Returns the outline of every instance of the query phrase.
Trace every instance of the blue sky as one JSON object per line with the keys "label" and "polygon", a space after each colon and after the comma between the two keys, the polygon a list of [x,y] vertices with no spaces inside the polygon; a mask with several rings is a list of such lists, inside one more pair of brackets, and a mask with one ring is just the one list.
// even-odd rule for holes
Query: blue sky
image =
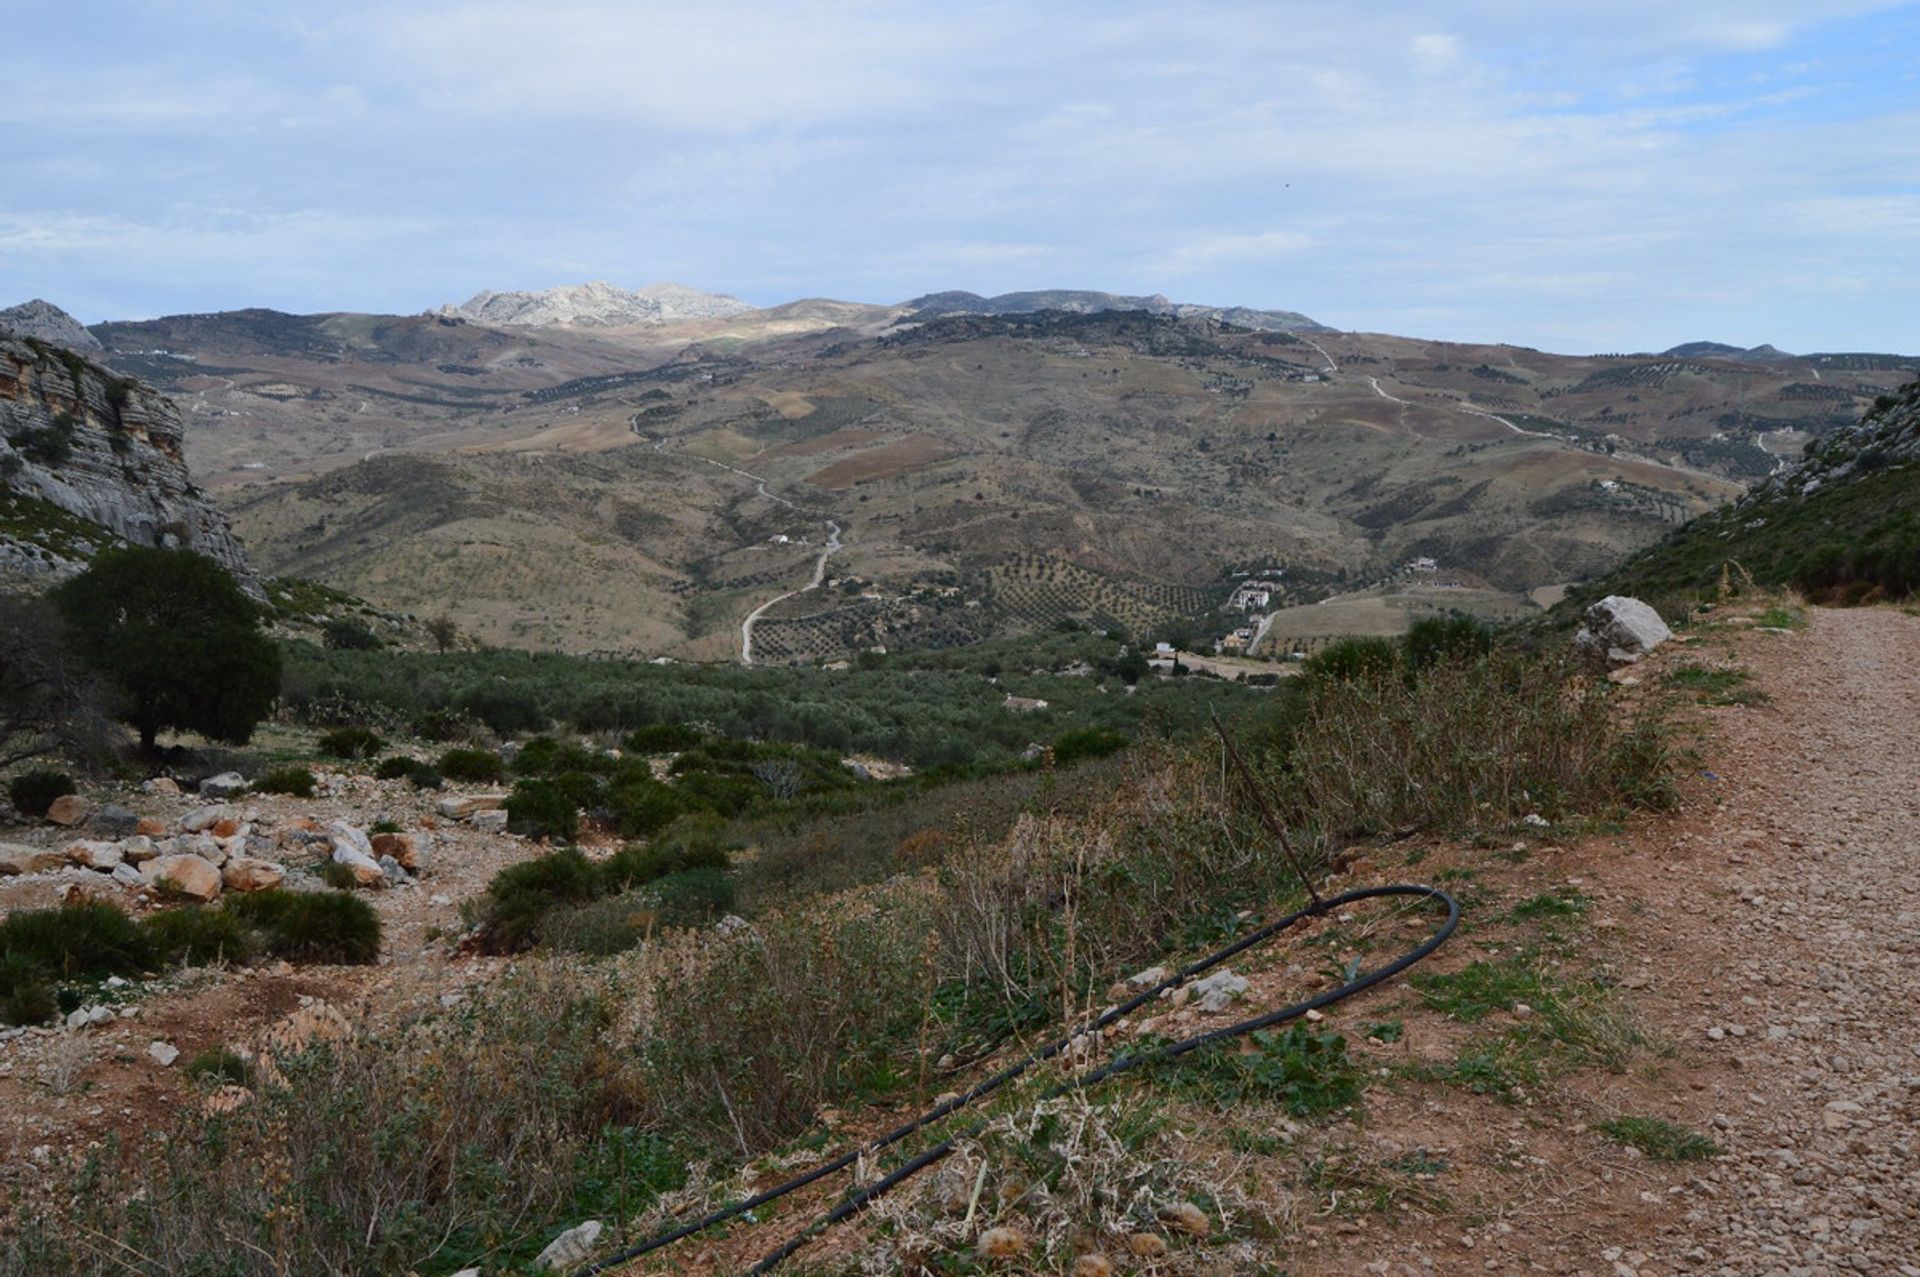
{"label": "blue sky", "polygon": [[44,295],[89,322],[239,306],[414,312],[479,291],[605,279],[630,286],[670,279],[768,304],[809,295],[892,302],[933,290],[1083,287],[1301,310],[1337,327],[1584,351],[1656,349],[1687,339],[1920,353],[1920,4],[1694,0],[1268,3],[651,3],[613,0],[159,4],[96,2],[20,11],[0,52],[0,303]]}

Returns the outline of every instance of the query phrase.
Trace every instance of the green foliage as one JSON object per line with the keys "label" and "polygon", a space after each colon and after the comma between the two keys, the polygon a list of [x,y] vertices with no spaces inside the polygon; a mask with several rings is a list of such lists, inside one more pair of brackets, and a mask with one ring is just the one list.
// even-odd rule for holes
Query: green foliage
{"label": "green foliage", "polygon": [[1243,1051],[1238,1043],[1226,1043],[1194,1053],[1180,1062],[1185,1081],[1225,1109],[1254,1101],[1273,1102],[1295,1117],[1316,1116],[1349,1107],[1359,1099],[1362,1087],[1361,1068],[1348,1056],[1346,1040],[1339,1034],[1314,1032],[1297,1022],[1283,1032],[1257,1031],[1250,1036],[1252,1051]]}
{"label": "green foliage", "polygon": [[150,915],[141,925],[157,961],[166,965],[204,965],[222,963],[244,963],[256,955],[260,947],[259,937],[235,911],[224,906],[185,905]]}
{"label": "green foliage", "polygon": [[1364,678],[1375,678],[1396,668],[1400,662],[1399,646],[1392,639],[1366,636],[1355,636],[1336,640],[1308,659],[1301,668],[1308,676],[1320,680],[1339,683],[1350,682]]}
{"label": "green foliage", "polygon": [[1052,746],[1055,764],[1066,766],[1086,759],[1103,757],[1125,749],[1130,742],[1125,734],[1111,729],[1090,727],[1069,731],[1056,738]]}
{"label": "green foliage", "polygon": [[1722,1150],[1712,1139],[1658,1118],[1622,1116],[1596,1123],[1594,1129],[1625,1145],[1635,1148],[1654,1160],[1675,1162],[1705,1160],[1721,1156]]}
{"label": "green foliage", "polygon": [[318,865],[316,873],[325,884],[338,891],[350,891],[356,886],[357,880],[351,868],[344,864],[327,858]]}
{"label": "green foliage", "polygon": [[71,627],[72,641],[80,656],[122,690],[126,720],[140,732],[142,748],[150,752],[160,729],[185,729],[226,743],[244,744],[271,708],[280,688],[280,651],[260,630],[260,612],[222,567],[191,551],[126,548],[101,552],[84,572],[56,588],[52,595]]}
{"label": "green foliage", "polygon": [[252,1079],[246,1059],[233,1051],[221,1047],[198,1053],[186,1066],[187,1074],[197,1080],[214,1084],[248,1085]]}
{"label": "green foliage", "polygon": [[382,927],[375,909],[357,896],[342,892],[296,892],[276,889],[227,897],[222,906],[262,933],[265,952],[288,961],[367,965],[378,960]]}
{"label": "green foliage", "polygon": [[680,723],[655,723],[634,729],[625,738],[625,747],[630,751],[643,754],[655,754],[672,753],[696,747],[706,738],[697,730]]}
{"label": "green foliage", "polygon": [[1413,622],[1402,641],[1406,665],[1417,672],[1439,662],[1469,660],[1485,656],[1493,650],[1493,631],[1487,623],[1469,615],[1456,613],[1441,617],[1427,617]]}
{"label": "green foliage", "polygon": [[73,452],[73,423],[71,417],[63,417],[46,426],[25,429],[8,436],[7,442],[25,459],[47,468],[56,468],[70,460]]}
{"label": "green foliage", "polygon": [[443,752],[436,765],[439,775],[456,782],[481,784],[496,783],[504,778],[504,766],[499,756],[491,751],[471,748],[456,748]]}
{"label": "green foliage", "polygon": [[505,802],[509,831],[529,838],[571,841],[578,835],[579,803],[564,785],[554,780],[530,778],[518,781]]}
{"label": "green foliage", "polygon": [[106,903],[78,902],[47,909],[16,910],[0,921],[0,957],[33,965],[52,980],[136,975],[150,968],[154,959],[151,943],[138,924],[126,914]]}
{"label": "green foliage", "polygon": [[256,792],[282,794],[309,799],[315,795],[316,778],[310,769],[300,766],[289,766],[272,770],[258,779],[253,786]]}
{"label": "green foliage", "polygon": [[1762,690],[1749,686],[1752,674],[1747,670],[1738,668],[1720,668],[1683,664],[1668,671],[1661,679],[1665,685],[1692,692],[1701,703],[1712,705],[1747,705],[1763,703],[1769,699]]}
{"label": "green foliage", "polygon": [[590,903],[603,893],[600,871],[575,848],[563,848],[544,856],[507,867],[494,876],[478,909],[484,946],[495,952],[507,952],[527,947],[534,939],[543,916],[556,909]]}
{"label": "green foliage", "polygon": [[332,757],[350,760],[370,759],[376,756],[385,748],[386,742],[377,734],[368,728],[356,726],[343,726],[324,733],[317,742],[317,747],[322,753]]}
{"label": "green foliage", "polygon": [[56,798],[77,793],[73,778],[65,772],[51,769],[37,768],[20,773],[11,779],[8,786],[9,797],[14,807],[24,815],[34,818],[43,818]]}
{"label": "green foliage", "polygon": [[[1274,694],[1233,684],[1143,678],[1132,696],[1111,695],[1123,677],[1119,642],[1095,636],[1038,635],[1026,640],[894,655],[876,667],[836,671],[715,664],[666,666],[514,651],[332,651],[310,643],[289,643],[283,703],[302,721],[338,702],[376,709],[425,736],[462,734],[476,719],[501,735],[530,735],[562,723],[579,732],[643,733],[626,746],[636,754],[704,748],[710,737],[804,746],[838,758],[854,752],[904,762],[916,768],[1015,768],[1033,735],[1033,720],[1004,708],[1007,693],[1046,698],[1053,732],[1093,727],[1118,731],[1133,739],[1178,737],[1208,728],[1210,706],[1229,721],[1272,700]],[[1082,661],[1099,672],[1082,678],[1012,671],[1064,669]],[[997,685],[984,676],[990,666],[1003,671]]]}
{"label": "green foliage", "polygon": [[52,1019],[59,1009],[51,983],[44,969],[29,957],[0,951],[0,1023],[11,1027],[39,1024]]}
{"label": "green foliage", "polygon": [[1516,1004],[1526,1004],[1537,1008],[1546,1002],[1548,995],[1539,973],[1529,962],[1511,959],[1498,961],[1476,961],[1460,971],[1446,974],[1421,973],[1411,977],[1412,986],[1420,992],[1426,1006],[1459,1021],[1474,1022],[1496,1012],[1510,1012]]}
{"label": "green foliage", "polygon": [[363,622],[349,617],[336,617],[326,621],[322,627],[322,639],[325,646],[332,650],[363,651],[377,650],[385,646],[377,635]]}
{"label": "green foliage", "polygon": [[417,760],[402,755],[393,755],[381,760],[375,768],[375,777],[384,780],[402,779],[409,776],[417,767],[422,766]]}

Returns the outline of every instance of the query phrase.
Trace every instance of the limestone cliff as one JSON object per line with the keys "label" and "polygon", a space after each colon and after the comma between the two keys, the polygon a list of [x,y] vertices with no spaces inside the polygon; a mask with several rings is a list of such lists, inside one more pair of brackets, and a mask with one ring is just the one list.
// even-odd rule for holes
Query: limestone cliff
{"label": "limestone cliff", "polygon": [[172,402],[139,382],[117,376],[73,350],[0,331],[0,577],[58,579],[79,571],[94,552],[114,544],[193,549],[227,567],[251,595],[265,595],[225,515],[190,480],[182,449],[183,421]]}

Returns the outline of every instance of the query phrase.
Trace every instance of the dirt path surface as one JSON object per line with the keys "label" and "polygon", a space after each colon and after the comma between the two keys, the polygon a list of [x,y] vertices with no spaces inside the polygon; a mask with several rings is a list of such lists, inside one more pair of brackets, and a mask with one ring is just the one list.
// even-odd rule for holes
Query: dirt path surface
{"label": "dirt path surface", "polygon": [[1920,621],[1894,610],[1814,611],[1810,630],[1784,635],[1752,634],[1739,647],[1773,702],[1761,712],[1730,715],[1708,764],[1726,779],[1726,797],[1691,857],[1702,923],[1684,948],[1696,1015],[1675,1029],[1706,1040],[1732,1074],[1709,1082],[1721,1105],[1712,1123],[1732,1154],[1700,1177],[1710,1188],[1671,1233],[1682,1257],[1711,1271],[1743,1274],[1920,1273],[1920,1165],[1914,1150],[1920,1109],[1920,745]]}

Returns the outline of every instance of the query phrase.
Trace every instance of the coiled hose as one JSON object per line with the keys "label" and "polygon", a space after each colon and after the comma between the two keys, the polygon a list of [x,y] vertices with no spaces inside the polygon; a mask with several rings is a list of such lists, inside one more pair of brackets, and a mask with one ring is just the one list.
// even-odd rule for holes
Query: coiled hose
{"label": "coiled hose", "polygon": [[[1422,944],[1384,965],[1312,998],[1145,1052],[1117,1057],[1104,1066],[1050,1088],[1047,1098],[1082,1089],[1147,1063],[1176,1058],[1210,1045],[1290,1022],[1385,982],[1432,954],[1453,934],[1461,918],[1458,904],[1445,891],[1426,885],[1398,884],[1359,889],[1314,903],[1254,931],[1105,1012],[1084,1027],[1052,1041],[958,1095],[813,1170],[577,1270],[573,1277],[592,1277],[777,1200],[828,1177],[974,1103],[1069,1048],[1076,1039],[1097,1032],[1205,972],[1309,919],[1346,905],[1388,897],[1411,897],[1440,903],[1446,910],[1445,920]],[[910,1177],[954,1152],[958,1141],[978,1131],[985,1123],[979,1122],[924,1151],[874,1183],[856,1190],[749,1270],[754,1274],[768,1273],[821,1232],[849,1218]]]}

